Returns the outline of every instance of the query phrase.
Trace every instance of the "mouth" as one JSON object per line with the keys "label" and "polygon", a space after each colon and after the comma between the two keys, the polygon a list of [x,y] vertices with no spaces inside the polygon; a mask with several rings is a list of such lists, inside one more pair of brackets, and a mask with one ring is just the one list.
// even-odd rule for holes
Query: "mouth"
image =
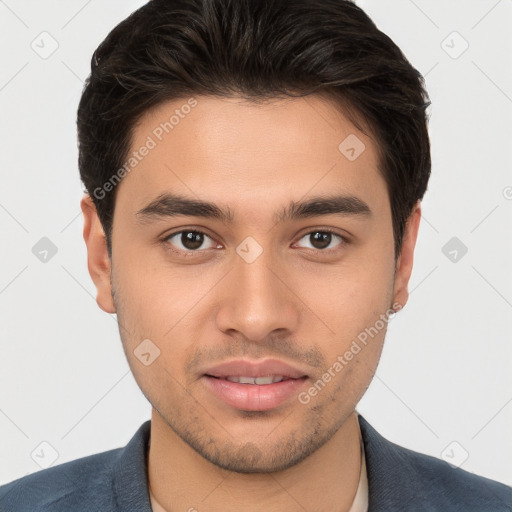
{"label": "mouth", "polygon": [[247,411],[264,411],[277,408],[287,402],[291,398],[297,394],[308,378],[304,372],[281,361],[275,360],[255,361],[241,360],[227,362],[209,369],[204,373],[203,378],[209,392],[225,404],[236,409]]}
{"label": "mouth", "polygon": [[238,376],[216,377],[211,375],[207,375],[208,377],[217,378],[221,378],[227,380],[231,382],[242,384],[259,385],[267,385],[276,383],[281,382],[285,380],[289,380],[288,378],[280,375],[274,376],[264,376],[258,377],[242,376]]}

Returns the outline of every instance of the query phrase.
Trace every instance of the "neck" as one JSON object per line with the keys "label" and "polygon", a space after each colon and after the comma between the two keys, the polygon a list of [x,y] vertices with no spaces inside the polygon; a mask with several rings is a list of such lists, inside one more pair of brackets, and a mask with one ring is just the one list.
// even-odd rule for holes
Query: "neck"
{"label": "neck", "polygon": [[354,499],[359,481],[361,464],[360,443],[360,430],[356,412],[352,413],[329,441],[301,462],[285,470],[271,473],[236,473],[221,468],[206,460],[175,434],[154,408],[152,412],[148,466],[149,486],[154,497],[168,512],[189,511],[229,512],[234,511],[254,512],[264,510],[270,512],[301,512],[305,510],[328,511],[348,511]]}

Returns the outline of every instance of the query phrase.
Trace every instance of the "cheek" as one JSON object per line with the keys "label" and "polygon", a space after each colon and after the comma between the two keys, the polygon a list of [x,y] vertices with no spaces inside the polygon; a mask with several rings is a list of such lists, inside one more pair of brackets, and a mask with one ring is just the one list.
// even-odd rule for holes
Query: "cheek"
{"label": "cheek", "polygon": [[391,265],[374,264],[368,265],[362,261],[357,264],[341,267],[325,278],[316,278],[315,293],[309,292],[308,301],[312,300],[315,308],[329,319],[335,332],[344,337],[348,334],[353,335],[358,334],[351,329],[361,329],[373,324],[380,314],[387,310],[392,299],[393,283],[393,271]]}
{"label": "cheek", "polygon": [[348,389],[358,394],[361,387],[369,384],[379,360],[389,319],[393,288],[393,271],[381,264],[368,267],[362,264],[343,268],[325,282],[320,292],[309,295],[316,298],[311,307],[332,331],[329,336],[330,341],[319,344],[319,348],[324,352],[327,365],[336,375],[334,388],[344,393]]}
{"label": "cheek", "polygon": [[[151,381],[164,382],[170,378],[165,369],[178,379],[183,363],[190,357],[196,338],[191,333],[197,334],[193,326],[202,325],[197,319],[197,312],[201,310],[197,305],[202,295],[198,286],[188,286],[183,281],[183,275],[179,276],[176,271],[172,272],[166,271],[162,265],[146,266],[133,265],[129,259],[121,260],[114,267],[113,278],[121,337],[125,352],[137,380],[141,380],[140,386],[144,388],[144,379],[151,377]],[[147,367],[141,363],[142,353],[150,352],[149,360],[155,360]]]}
{"label": "cheek", "polygon": [[382,350],[387,324],[376,324],[375,316],[366,320],[358,320],[359,326],[353,323],[340,333],[338,339],[326,351],[327,366],[323,374],[316,376],[313,386],[320,389],[326,383],[327,392],[324,403],[337,403],[341,405],[351,404],[355,407],[364,394],[371,382],[377,368]]}
{"label": "cheek", "polygon": [[124,254],[116,259],[113,268],[114,288],[122,310],[125,322],[129,324],[134,332],[146,337],[162,337],[184,313],[187,298],[182,289],[179,277],[166,271],[163,265],[145,261],[138,255]]}

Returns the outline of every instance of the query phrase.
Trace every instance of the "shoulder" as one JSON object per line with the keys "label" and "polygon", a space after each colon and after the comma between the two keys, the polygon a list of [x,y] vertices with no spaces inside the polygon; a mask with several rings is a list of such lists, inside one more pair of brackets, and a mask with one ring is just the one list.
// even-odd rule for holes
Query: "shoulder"
{"label": "shoulder", "polygon": [[20,478],[0,487],[0,512],[87,512],[96,511],[109,512],[135,510],[142,512],[151,511],[147,482],[147,452],[150,433],[150,420],[140,426],[126,446],[70,461]]}
{"label": "shoulder", "polygon": [[1,512],[42,511],[51,510],[51,511],[109,510],[109,501],[112,497],[112,469],[122,449],[116,449],[85,457],[42,470],[20,478],[0,487],[0,508]]}
{"label": "shoulder", "polygon": [[370,504],[376,506],[375,510],[402,510],[410,512],[423,510],[447,512],[451,511],[478,512],[490,510],[494,512],[512,511],[512,488],[500,483],[452,466],[444,461],[400,446],[385,439],[359,415],[360,424],[364,442],[370,493]]}
{"label": "shoulder", "polygon": [[423,496],[435,498],[435,502],[445,510],[478,511],[486,510],[501,511],[512,511],[512,488],[493,480],[475,474],[457,467],[452,466],[445,461],[401,447],[397,447],[410,469],[409,477],[417,480],[416,490],[421,490]]}

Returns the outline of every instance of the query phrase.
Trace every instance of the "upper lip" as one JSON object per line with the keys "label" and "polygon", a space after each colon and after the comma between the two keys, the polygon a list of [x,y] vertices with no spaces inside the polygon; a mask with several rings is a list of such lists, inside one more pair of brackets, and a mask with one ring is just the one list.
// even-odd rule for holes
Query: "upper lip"
{"label": "upper lip", "polygon": [[239,359],[225,362],[210,368],[205,371],[205,375],[221,378],[230,377],[243,377],[241,376],[251,377],[282,376],[288,378],[297,379],[308,376],[304,372],[281,361],[274,359],[268,359],[257,361],[252,361],[244,359]]}

